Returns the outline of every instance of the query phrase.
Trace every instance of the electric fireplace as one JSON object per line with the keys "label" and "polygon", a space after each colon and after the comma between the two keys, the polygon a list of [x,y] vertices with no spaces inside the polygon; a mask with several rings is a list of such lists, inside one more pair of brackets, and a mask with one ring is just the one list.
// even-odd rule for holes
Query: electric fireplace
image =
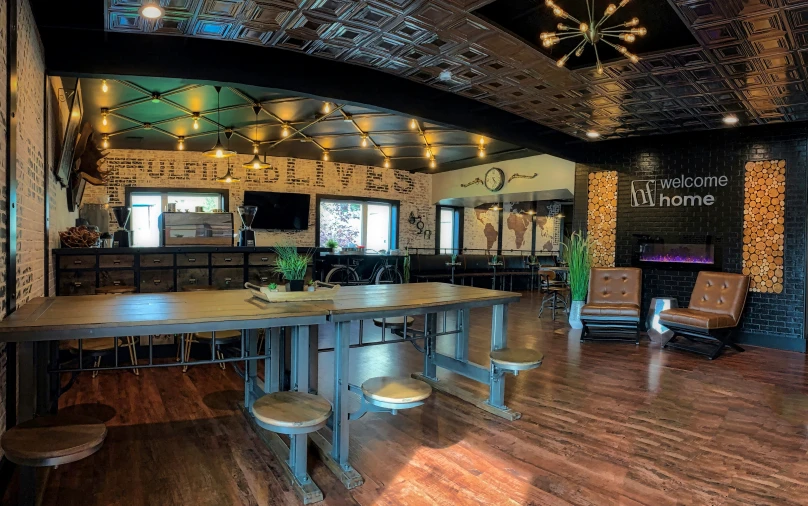
{"label": "electric fireplace", "polygon": [[634,266],[652,269],[697,270],[721,270],[720,253],[720,248],[715,238],[708,235],[695,235],[672,237],[665,237],[645,235],[635,235],[636,242],[634,250],[632,263]]}

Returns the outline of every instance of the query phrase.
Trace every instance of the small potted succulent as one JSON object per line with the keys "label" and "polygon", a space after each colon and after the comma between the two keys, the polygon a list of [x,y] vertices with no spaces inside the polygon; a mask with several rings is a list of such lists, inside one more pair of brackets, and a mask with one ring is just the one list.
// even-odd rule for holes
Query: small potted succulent
{"label": "small potted succulent", "polygon": [[498,255],[495,254],[491,256],[491,261],[490,259],[489,265],[494,266],[494,267],[502,265],[502,263],[499,259]]}
{"label": "small potted succulent", "polygon": [[528,265],[532,266],[536,266],[539,265],[538,258],[536,255],[530,255],[528,258]]}
{"label": "small potted succulent", "polygon": [[274,283],[270,283],[268,287],[270,292],[278,292],[278,286],[277,284],[273,282]]}
{"label": "small potted succulent", "polygon": [[308,291],[310,292],[314,292],[316,289],[316,285],[314,280],[313,279],[309,281],[308,286]]}
{"label": "small potted succulent", "polygon": [[457,261],[458,255],[457,253],[453,253],[451,256],[451,264],[453,265],[457,265],[458,263]]}
{"label": "small potted succulent", "polygon": [[332,239],[328,239],[325,243],[324,245],[325,247],[330,249],[333,254],[337,254],[338,252],[339,246],[336,240]]}
{"label": "small potted succulent", "polygon": [[296,246],[289,244],[274,247],[273,249],[277,256],[275,263],[274,271],[281,274],[288,282],[287,291],[304,291],[304,280],[312,257],[310,253],[303,254],[299,253]]}

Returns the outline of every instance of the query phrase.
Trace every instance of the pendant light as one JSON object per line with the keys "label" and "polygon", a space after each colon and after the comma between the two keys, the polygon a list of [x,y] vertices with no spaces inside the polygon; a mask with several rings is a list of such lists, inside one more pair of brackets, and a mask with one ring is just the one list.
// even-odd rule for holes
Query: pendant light
{"label": "pendant light", "polygon": [[206,156],[214,158],[228,158],[235,155],[237,153],[226,148],[224,146],[221,142],[220,135],[220,96],[221,86],[215,86],[217,94],[217,142],[212,148],[202,153]]}
{"label": "pendant light", "polygon": [[258,139],[257,131],[258,119],[258,114],[261,109],[260,105],[255,105],[253,109],[255,113],[255,123],[254,146],[255,146],[254,153],[254,157],[249,161],[243,164],[243,168],[256,170],[263,169],[267,169],[271,166],[260,159],[257,153],[259,144]]}
{"label": "pendant light", "polygon": [[228,160],[227,173],[222,177],[217,179],[217,182],[222,183],[231,184],[229,183],[240,182],[240,179],[236,177],[232,174],[230,164],[230,160]]}

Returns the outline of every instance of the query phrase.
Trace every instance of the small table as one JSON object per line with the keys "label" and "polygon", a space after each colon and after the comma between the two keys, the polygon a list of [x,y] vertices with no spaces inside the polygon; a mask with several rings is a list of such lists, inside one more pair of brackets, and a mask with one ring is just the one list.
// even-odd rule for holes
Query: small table
{"label": "small table", "polygon": [[667,309],[678,308],[678,299],[669,297],[657,297],[651,299],[649,309],[647,314],[646,323],[647,332],[650,339],[654,342],[664,342],[672,335],[673,331],[659,323],[659,313]]}

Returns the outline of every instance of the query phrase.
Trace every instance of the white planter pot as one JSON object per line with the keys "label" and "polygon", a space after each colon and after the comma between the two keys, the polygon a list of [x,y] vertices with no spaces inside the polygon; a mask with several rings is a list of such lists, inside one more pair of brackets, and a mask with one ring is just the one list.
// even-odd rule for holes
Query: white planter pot
{"label": "white planter pot", "polygon": [[572,301],[571,303],[569,315],[569,324],[571,328],[576,329],[582,329],[583,327],[580,317],[582,308],[586,301]]}

